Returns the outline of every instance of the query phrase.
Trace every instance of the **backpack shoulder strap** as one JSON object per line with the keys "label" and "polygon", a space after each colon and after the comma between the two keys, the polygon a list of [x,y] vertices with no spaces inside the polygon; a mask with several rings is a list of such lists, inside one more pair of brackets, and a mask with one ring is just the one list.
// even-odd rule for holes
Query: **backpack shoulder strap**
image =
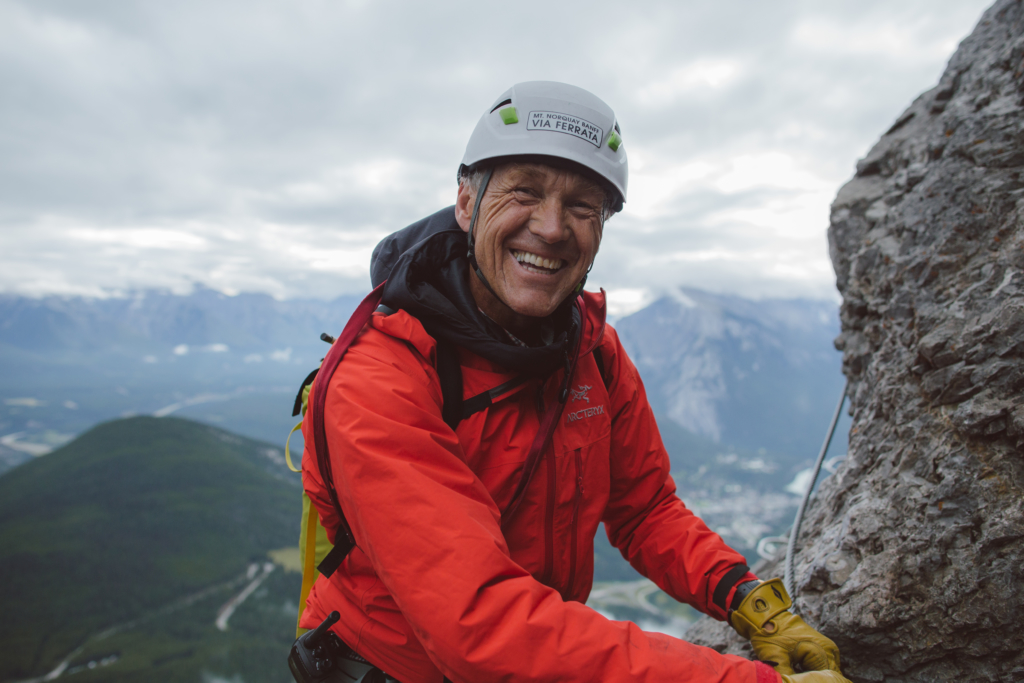
{"label": "backpack shoulder strap", "polygon": [[437,370],[441,384],[443,403],[443,419],[454,431],[462,420],[488,408],[501,397],[525,382],[529,378],[525,375],[520,375],[500,385],[469,398],[463,399],[462,372],[457,350],[450,341],[437,339]]}
{"label": "backpack shoulder strap", "polygon": [[436,369],[440,380],[442,395],[442,415],[445,423],[454,431],[463,418],[462,372],[457,350],[450,341],[436,338]]}
{"label": "backpack shoulder strap", "polygon": [[325,419],[325,408],[329,384],[340,362],[374,312],[381,300],[385,283],[380,283],[359,305],[325,357],[317,377],[309,402],[309,409],[318,469],[333,506],[339,518],[339,525],[336,532],[334,546],[317,568],[321,574],[330,577],[355,546],[355,541],[349,524],[340,505],[334,483],[326,436]]}

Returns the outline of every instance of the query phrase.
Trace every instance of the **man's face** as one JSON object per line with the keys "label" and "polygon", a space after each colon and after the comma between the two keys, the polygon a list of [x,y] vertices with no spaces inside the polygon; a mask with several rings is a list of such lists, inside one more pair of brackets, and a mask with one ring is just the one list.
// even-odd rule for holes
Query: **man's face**
{"label": "man's face", "polygon": [[[602,235],[602,211],[604,192],[596,183],[572,171],[539,164],[506,164],[496,168],[483,198],[475,230],[475,254],[481,271],[503,304],[520,316],[543,317],[551,314],[584,277],[597,253]],[[464,231],[468,231],[476,193],[463,182],[459,189],[456,211],[457,220]]]}

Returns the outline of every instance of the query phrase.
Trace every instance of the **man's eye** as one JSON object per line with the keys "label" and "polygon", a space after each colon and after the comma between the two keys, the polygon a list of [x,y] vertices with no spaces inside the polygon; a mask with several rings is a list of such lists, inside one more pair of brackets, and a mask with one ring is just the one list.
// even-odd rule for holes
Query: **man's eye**
{"label": "man's eye", "polygon": [[520,198],[535,198],[539,195],[531,188],[525,187],[517,187],[513,189],[513,193],[520,196]]}

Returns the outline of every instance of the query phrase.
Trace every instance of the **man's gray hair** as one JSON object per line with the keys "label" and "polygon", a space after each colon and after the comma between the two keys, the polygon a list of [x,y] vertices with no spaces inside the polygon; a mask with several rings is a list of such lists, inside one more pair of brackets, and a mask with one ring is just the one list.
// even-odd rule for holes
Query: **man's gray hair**
{"label": "man's gray hair", "polygon": [[[479,189],[482,182],[487,167],[475,166],[468,168],[464,167],[459,171],[458,180],[460,186],[464,184],[472,190],[475,194]],[[607,186],[603,183],[598,183],[603,192],[602,211],[602,224],[608,220],[616,211],[617,199],[615,190]]]}

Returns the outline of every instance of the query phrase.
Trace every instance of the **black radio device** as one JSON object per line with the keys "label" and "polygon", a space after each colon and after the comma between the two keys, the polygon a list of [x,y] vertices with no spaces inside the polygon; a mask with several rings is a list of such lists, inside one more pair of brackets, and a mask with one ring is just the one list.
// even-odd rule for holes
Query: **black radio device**
{"label": "black radio device", "polygon": [[302,635],[293,643],[288,658],[288,665],[297,683],[351,683],[351,678],[341,673],[335,662],[349,650],[343,642],[328,629],[341,618],[339,612],[333,611],[317,628]]}

